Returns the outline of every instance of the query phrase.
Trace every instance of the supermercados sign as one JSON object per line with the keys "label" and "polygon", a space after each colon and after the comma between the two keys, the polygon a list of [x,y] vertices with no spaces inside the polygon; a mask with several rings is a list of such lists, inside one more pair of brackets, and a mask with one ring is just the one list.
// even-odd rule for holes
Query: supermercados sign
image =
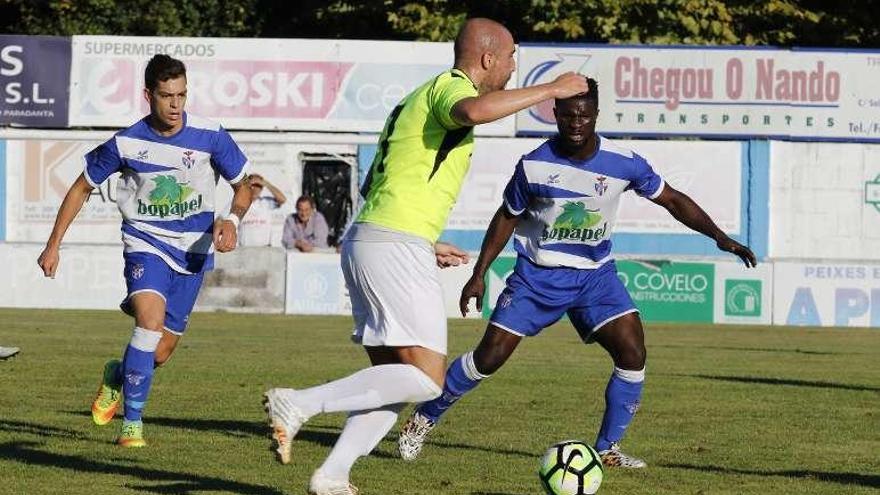
{"label": "supermercados sign", "polygon": [[[187,65],[188,98],[187,109],[195,114],[217,120],[229,129],[380,132],[388,115],[406,94],[453,64],[453,48],[451,43],[345,40],[183,38],[92,36],[73,36],[72,46],[70,126],[120,127],[129,125],[149,111],[142,95],[144,66],[153,55],[163,53],[182,59]],[[477,134],[513,136],[514,118],[510,117],[478,128]]]}
{"label": "supermercados sign", "polygon": [[[599,130],[608,134],[711,136],[762,136],[787,138],[842,139],[853,141],[880,141],[880,97],[875,83],[880,75],[880,52],[796,51],[769,49],[642,48],[638,47],[559,45],[555,46],[523,45],[520,50],[519,86],[529,86],[546,82],[567,71],[574,71],[590,75],[599,82],[600,110]],[[525,134],[556,132],[551,101],[522,112],[517,116],[517,131]]]}

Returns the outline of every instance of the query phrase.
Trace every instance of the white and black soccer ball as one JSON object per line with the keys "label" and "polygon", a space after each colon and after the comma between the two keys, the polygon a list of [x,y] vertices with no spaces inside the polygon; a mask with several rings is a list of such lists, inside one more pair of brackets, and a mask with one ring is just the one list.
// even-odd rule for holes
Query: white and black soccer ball
{"label": "white and black soccer ball", "polygon": [[575,440],[568,440],[553,445],[546,451],[542,459],[539,474],[541,483],[548,495],[591,495],[596,493],[600,486],[603,478],[603,468],[601,460],[594,448],[583,442]]}

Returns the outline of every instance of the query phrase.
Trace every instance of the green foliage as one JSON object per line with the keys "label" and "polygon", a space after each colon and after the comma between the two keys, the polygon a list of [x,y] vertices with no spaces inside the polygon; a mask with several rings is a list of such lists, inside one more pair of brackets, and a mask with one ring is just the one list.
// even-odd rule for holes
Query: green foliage
{"label": "green foliage", "polygon": [[147,36],[207,36],[230,37],[255,35],[259,30],[259,18],[253,15],[257,0],[153,0],[146,2],[135,0],[53,0],[38,2],[26,0],[2,0],[6,4],[6,10],[17,11],[19,17],[16,25],[7,27],[6,31],[28,34],[59,35],[90,34],[138,35]]}
{"label": "green foliage", "polygon": [[717,45],[748,45],[862,47],[880,45],[880,25],[870,13],[877,9],[868,2],[828,2],[821,0],[539,0],[420,0],[382,0],[360,1],[334,0],[153,0],[145,3],[138,0],[0,0],[0,28],[5,32],[66,35],[83,34],[252,37],[382,39],[445,41],[453,39],[462,20],[478,15],[493,18],[507,25],[519,41]]}
{"label": "green foliage", "polygon": [[[402,5],[398,11],[388,11],[388,21],[394,30],[411,36],[415,39],[430,41],[446,41],[454,38],[461,24],[467,17],[467,13],[463,11],[457,11],[454,6],[457,2],[448,2],[444,0],[431,0],[426,2],[413,2]],[[451,9],[448,14],[443,13],[443,9]]]}

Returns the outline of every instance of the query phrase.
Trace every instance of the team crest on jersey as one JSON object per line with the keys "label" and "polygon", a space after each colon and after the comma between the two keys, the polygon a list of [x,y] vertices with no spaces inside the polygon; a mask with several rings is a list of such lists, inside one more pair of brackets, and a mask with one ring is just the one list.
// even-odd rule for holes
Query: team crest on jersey
{"label": "team crest on jersey", "polygon": [[143,264],[136,264],[132,266],[131,272],[131,276],[134,280],[138,280],[142,278],[144,274],[145,269]]}
{"label": "team crest on jersey", "polygon": [[558,173],[554,174],[550,174],[547,179],[546,184],[558,184],[560,181],[560,175],[561,174]]}
{"label": "team crest on jersey", "polygon": [[607,177],[601,176],[596,179],[598,181],[594,184],[594,188],[598,195],[601,196],[607,191],[608,185],[605,181],[606,181]]}
{"label": "team crest on jersey", "polygon": [[195,163],[195,158],[193,157],[194,151],[188,150],[183,152],[182,162],[184,166],[188,169],[192,167]]}

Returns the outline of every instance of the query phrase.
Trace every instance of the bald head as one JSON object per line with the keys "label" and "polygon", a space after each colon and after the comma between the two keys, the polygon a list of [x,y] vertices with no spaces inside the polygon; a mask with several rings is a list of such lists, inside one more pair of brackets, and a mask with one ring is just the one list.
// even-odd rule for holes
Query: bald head
{"label": "bald head", "polygon": [[456,37],[454,45],[455,60],[456,66],[478,63],[483,54],[487,52],[495,53],[507,40],[511,45],[513,41],[512,34],[501,24],[488,18],[471,18],[464,23]]}
{"label": "bald head", "polygon": [[470,18],[463,24],[455,40],[454,46],[455,60],[455,67],[467,73],[473,83],[477,85],[481,93],[503,89],[515,67],[513,57],[515,48],[513,38],[508,29],[498,22],[485,18]]}

